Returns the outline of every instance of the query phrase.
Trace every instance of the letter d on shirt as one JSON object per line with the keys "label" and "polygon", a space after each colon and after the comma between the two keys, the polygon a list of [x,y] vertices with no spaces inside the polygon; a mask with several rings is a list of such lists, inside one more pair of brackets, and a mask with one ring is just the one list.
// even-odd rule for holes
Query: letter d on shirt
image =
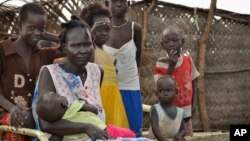
{"label": "letter d on shirt", "polygon": [[23,88],[25,84],[25,79],[23,75],[15,74],[14,77],[14,87],[17,88]]}

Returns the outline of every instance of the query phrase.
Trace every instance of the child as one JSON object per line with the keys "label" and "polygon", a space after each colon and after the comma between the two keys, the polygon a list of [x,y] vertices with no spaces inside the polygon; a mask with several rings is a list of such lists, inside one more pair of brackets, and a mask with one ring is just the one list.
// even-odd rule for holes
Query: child
{"label": "child", "polygon": [[[98,111],[95,107],[89,104],[83,100],[75,100],[70,106],[68,103],[67,99],[64,97],[57,94],[53,92],[49,92],[49,93],[41,95],[37,106],[37,113],[39,117],[49,122],[55,122],[61,119],[64,119],[72,122],[79,123],[87,123],[92,124],[103,130],[105,130],[109,136],[113,138],[122,137],[135,137],[135,134],[131,131],[132,130],[119,128],[111,125],[106,126],[104,122],[96,115]],[[80,134],[64,136],[64,139],[69,140],[74,140],[83,139],[89,137],[84,133]],[[59,137],[52,136],[51,139],[53,138],[54,139]]]}
{"label": "child", "polygon": [[98,3],[93,3],[95,4],[91,4],[83,9],[80,17],[91,27],[91,31],[93,35],[95,46],[96,47],[94,53],[94,62],[103,68],[104,72],[103,80],[101,88],[101,98],[103,106],[105,110],[106,120],[106,124],[112,124],[116,126],[127,128],[129,128],[128,122],[125,110],[119,89],[118,85],[117,78],[116,70],[114,64],[114,60],[104,51],[102,47],[104,43],[108,40],[111,27],[111,17],[112,15],[110,10],[106,7],[105,7]]}
{"label": "child", "polygon": [[112,18],[112,23],[113,25],[109,35],[111,35],[107,42],[103,45],[103,49],[115,59],[117,60],[116,65],[117,70],[118,68],[118,83],[119,87],[122,97],[130,127],[137,135],[137,137],[141,136],[141,131],[143,122],[142,101],[140,87],[138,71],[138,67],[140,66],[141,52],[141,43],[142,35],[141,31],[142,31],[140,24],[133,22],[129,21],[125,16],[128,8],[128,0],[109,0],[109,6],[112,12],[113,17]]}
{"label": "child", "polygon": [[150,112],[151,118],[151,127],[149,131],[151,137],[154,133],[154,137],[158,139],[160,141],[164,141],[165,139],[174,138],[174,140],[183,141],[184,139],[185,129],[183,117],[184,114],[183,109],[177,107],[172,103],[175,97],[177,96],[178,92],[175,81],[171,76],[167,75],[160,78],[156,81],[157,93],[156,91],[160,103],[153,105]]}
{"label": "child", "polygon": [[[19,29],[20,35],[16,38],[11,38],[4,40],[0,42],[0,107],[0,112],[2,123],[13,126],[30,128],[34,125],[34,121],[32,117],[31,109],[31,104],[33,93],[35,86],[35,81],[41,67],[41,66],[52,63],[58,52],[54,49],[46,50],[47,49],[41,50],[37,47],[38,40],[44,39],[44,33],[46,25],[47,18],[45,10],[40,5],[33,3],[29,3],[22,6],[19,13]],[[19,139],[20,140],[27,140],[31,139],[31,138],[8,133],[7,132],[6,137],[8,141]],[[2,108],[5,110],[1,110]]]}
{"label": "child", "polygon": [[195,85],[195,80],[199,75],[199,74],[190,56],[181,52],[181,49],[184,43],[184,39],[182,37],[180,29],[172,26],[170,27],[165,28],[162,34],[162,40],[161,44],[162,46],[167,52],[166,56],[162,58],[159,58],[154,69],[154,78],[156,82],[158,80],[157,79],[163,75],[172,75],[173,77],[176,81],[178,90],[178,94],[176,98],[174,99],[173,103],[184,110],[184,116],[186,135],[188,136],[192,136],[192,123],[191,121],[192,111],[195,107],[195,101],[193,100],[195,96],[194,96],[196,92]]}

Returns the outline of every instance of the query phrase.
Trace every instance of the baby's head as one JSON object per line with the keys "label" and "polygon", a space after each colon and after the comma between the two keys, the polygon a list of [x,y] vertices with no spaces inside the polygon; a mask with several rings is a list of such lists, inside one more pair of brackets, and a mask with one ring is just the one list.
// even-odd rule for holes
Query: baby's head
{"label": "baby's head", "polygon": [[176,50],[178,54],[177,54],[179,57],[180,51],[181,49],[184,44],[184,39],[183,39],[181,30],[177,27],[173,26],[168,26],[170,27],[167,27],[163,30],[162,35],[162,40],[161,44],[163,49],[167,51],[167,52],[169,55],[171,51]]}
{"label": "baby's head", "polygon": [[62,118],[62,117],[66,111],[68,106],[68,103],[66,98],[58,94],[53,92],[48,92],[50,93],[47,93],[40,95],[37,107],[37,113],[39,116],[41,118],[46,121],[50,122],[54,122]]}
{"label": "baby's head", "polygon": [[172,103],[173,99],[177,96],[178,92],[176,84],[176,82],[170,75],[166,75],[166,76],[161,77],[157,80],[156,84],[157,92],[156,91],[159,101],[162,103]]}

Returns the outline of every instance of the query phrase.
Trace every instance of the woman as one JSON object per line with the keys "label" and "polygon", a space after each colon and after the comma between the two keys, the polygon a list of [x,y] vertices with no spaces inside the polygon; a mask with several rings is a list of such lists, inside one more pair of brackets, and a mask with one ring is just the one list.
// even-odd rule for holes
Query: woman
{"label": "woman", "polygon": [[[90,30],[86,23],[80,21],[74,17],[69,22],[62,25],[64,29],[61,36],[61,45],[62,49],[66,54],[66,61],[61,64],[55,64],[44,66],[41,70],[39,75],[38,82],[35,92],[32,106],[34,119],[35,119],[37,128],[43,131],[56,136],[61,137],[68,135],[86,133],[90,138],[95,139],[107,139],[107,134],[102,130],[91,124],[78,123],[74,123],[66,120],[61,119],[57,121],[52,123],[48,122],[38,117],[40,116],[36,114],[36,107],[41,95],[49,94],[53,94],[53,92],[65,97],[70,105],[73,101],[78,99],[82,99],[95,106],[98,111],[98,116],[104,120],[104,112],[101,101],[100,96],[100,87],[101,79],[103,72],[97,65],[92,63],[88,63],[94,48],[93,45]],[[94,108],[92,106],[85,108]]]}

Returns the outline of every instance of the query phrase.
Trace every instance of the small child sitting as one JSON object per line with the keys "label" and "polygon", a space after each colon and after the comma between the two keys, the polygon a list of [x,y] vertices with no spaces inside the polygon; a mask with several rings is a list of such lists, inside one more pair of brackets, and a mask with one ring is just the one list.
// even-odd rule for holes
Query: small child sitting
{"label": "small child sitting", "polygon": [[[84,123],[88,123],[96,126],[101,129],[106,131],[108,135],[112,138],[123,137],[130,137],[134,139],[135,135],[131,130],[123,128],[116,127],[112,125],[110,125],[106,126],[104,122],[95,114],[97,114],[97,110],[94,106],[89,104],[83,100],[75,100],[70,106],[68,103],[67,99],[64,97],[52,92],[42,95],[41,95],[36,109],[39,116],[39,117],[48,122],[54,122],[62,118],[63,119],[68,120],[74,122]],[[64,136],[64,139],[69,140],[74,140],[88,138],[87,134],[78,134],[74,135]],[[57,138],[58,141],[58,137],[54,137]]]}
{"label": "small child sitting", "polygon": [[157,82],[156,84],[157,92],[156,91],[160,103],[153,105],[151,108],[150,114],[151,126],[149,130],[149,133],[151,137],[156,138],[160,141],[163,141],[167,139],[174,138],[174,140],[180,141],[184,141],[185,130],[184,121],[184,114],[183,109],[179,108],[172,103],[174,98],[177,96],[178,92],[175,81],[171,76],[167,75],[166,76],[160,77]]}

